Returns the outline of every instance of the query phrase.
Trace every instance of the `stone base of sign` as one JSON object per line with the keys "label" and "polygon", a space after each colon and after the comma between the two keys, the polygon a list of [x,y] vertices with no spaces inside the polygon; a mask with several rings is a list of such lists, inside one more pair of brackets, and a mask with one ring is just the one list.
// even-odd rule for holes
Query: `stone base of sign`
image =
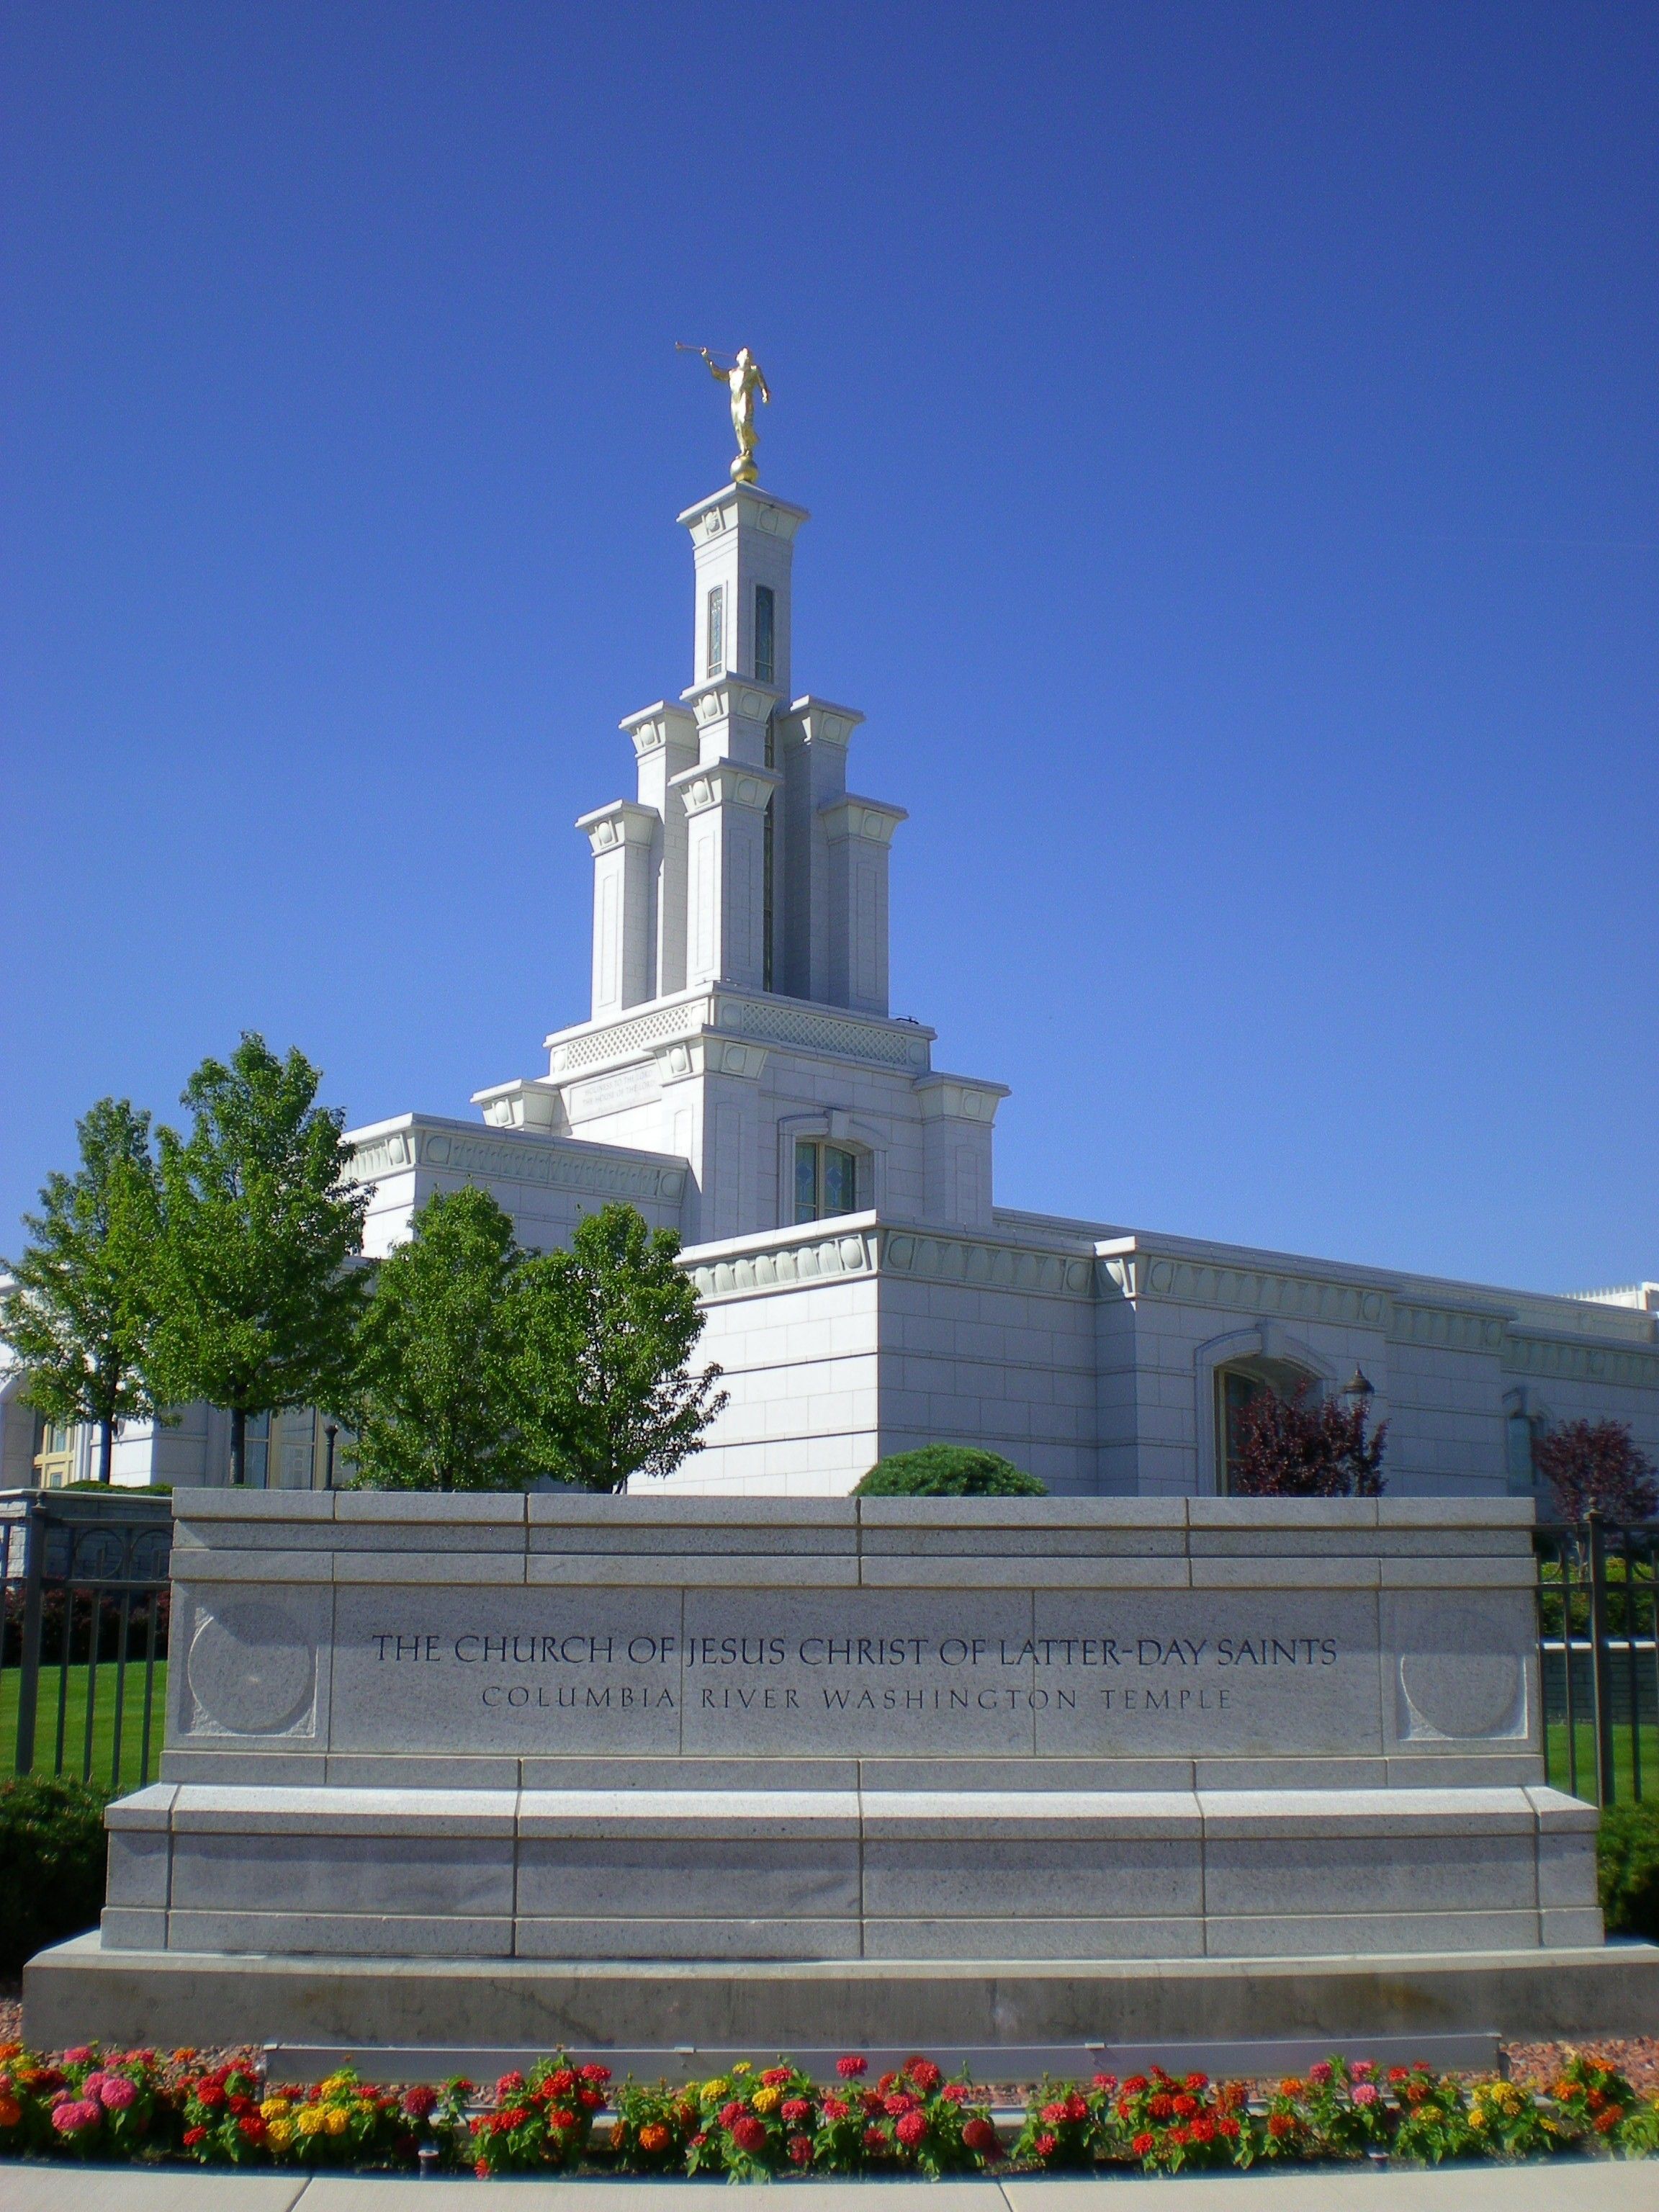
{"label": "stone base of sign", "polygon": [[1089,1962],[850,1960],[654,1965],[502,1960],[321,1959],[106,1949],[90,1935],[39,1954],[24,1972],[25,2036],[36,2046],[58,2047],[94,2038],[123,2045],[217,2045],[276,2040],[332,2043],[366,2053],[391,2045],[503,2045],[597,2052],[698,2047],[750,2047],[769,2053],[828,2047],[994,2048],[1042,2044],[1197,2042],[1324,2037],[1358,2051],[1368,2038],[1478,2033],[1542,2040],[1659,2033],[1659,1948],[1634,1942],[1549,1951]]}
{"label": "stone base of sign", "polygon": [[1559,1948],[1598,1942],[1594,1808],[1544,1786],[1293,1790],[413,1790],[162,1784],[112,1805],[105,1948],[283,1955],[653,1961],[1187,1959]]}

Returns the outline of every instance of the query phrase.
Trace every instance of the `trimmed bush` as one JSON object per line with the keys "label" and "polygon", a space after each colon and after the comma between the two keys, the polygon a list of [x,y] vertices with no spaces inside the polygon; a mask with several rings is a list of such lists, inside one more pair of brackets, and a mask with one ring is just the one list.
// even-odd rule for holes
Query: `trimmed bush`
{"label": "trimmed bush", "polygon": [[1639,1803],[1611,1807],[1603,1812],[1598,1838],[1599,1897],[1608,1932],[1659,1940],[1659,1801],[1650,1799]]}
{"label": "trimmed bush", "polygon": [[998,1455],[981,1449],[938,1443],[916,1450],[890,1455],[876,1464],[856,1486],[855,1495],[882,1497],[1029,1497],[1047,1495],[1046,1486]]}
{"label": "trimmed bush", "polygon": [[96,1925],[104,1899],[106,1859],[102,1793],[69,1778],[26,1775],[0,1784],[0,1972],[15,1976],[35,1951]]}

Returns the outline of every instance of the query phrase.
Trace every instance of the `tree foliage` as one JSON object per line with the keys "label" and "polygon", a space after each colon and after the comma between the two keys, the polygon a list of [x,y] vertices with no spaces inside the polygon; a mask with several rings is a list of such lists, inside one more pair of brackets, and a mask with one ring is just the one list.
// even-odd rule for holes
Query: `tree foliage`
{"label": "tree foliage", "polygon": [[380,1261],[362,1334],[355,1455],[362,1481],[371,1486],[448,1490],[501,1490],[519,1487],[532,1473],[512,1405],[506,1291],[523,1259],[509,1218],[486,1190],[468,1188],[431,1197],[415,1217],[412,1237]]}
{"label": "tree foliage", "polygon": [[53,1422],[96,1425],[100,1440],[99,1481],[110,1483],[115,1425],[155,1411],[146,1370],[153,1326],[160,1201],[148,1116],[125,1100],[106,1098],[95,1103],[76,1127],[82,1164],[73,1176],[53,1172],[41,1190],[41,1212],[23,1217],[32,1241],[10,1268],[15,1285],[0,1302],[0,1333],[28,1373],[23,1393],[28,1403]]}
{"label": "tree foliage", "polygon": [[1628,1425],[1612,1419],[1580,1419],[1548,1431],[1534,1445],[1534,1464],[1538,1473],[1551,1486],[1561,1518],[1578,1522],[1593,1509],[1626,1526],[1651,1518],[1659,1509],[1659,1486],[1654,1480],[1659,1471],[1634,1443]]}
{"label": "tree foliage", "polygon": [[1025,1497],[1047,1495],[1046,1486],[997,1454],[979,1448],[940,1443],[906,1452],[887,1455],[868,1471],[856,1486],[854,1494],[878,1497]]}
{"label": "tree foliage", "polygon": [[693,1283],[677,1263],[680,1239],[672,1231],[652,1231],[635,1207],[614,1202],[579,1222],[570,1249],[550,1251],[522,1264],[507,1297],[514,1406],[538,1470],[585,1490],[617,1492],[633,1474],[665,1475],[700,1449],[704,1432],[727,1401],[716,1365],[694,1376],[689,1365],[704,1324]]}
{"label": "tree foliage", "polygon": [[151,1371],[155,1388],[174,1402],[200,1398],[231,1412],[232,1482],[244,1480],[246,1418],[289,1407],[340,1403],[349,1387],[356,1326],[368,1285],[350,1261],[360,1250],[368,1194],[347,1186],[342,1114],[317,1105],[319,1074],[296,1048],[280,1060],[257,1034],[246,1032],[228,1064],[205,1059],[181,1095],[194,1120],[188,1138],[164,1126],[158,1133],[163,1210]]}
{"label": "tree foliage", "polygon": [[413,1239],[382,1261],[362,1337],[356,1455],[361,1480],[372,1486],[507,1491],[543,1478],[598,1492],[619,1490],[634,1474],[665,1474],[700,1447],[703,1433],[726,1401],[715,1366],[694,1376],[689,1365],[703,1324],[693,1285],[677,1264],[678,1237],[650,1230],[635,1208],[613,1204],[579,1223],[570,1249],[527,1255],[514,1243],[510,1219],[486,1191],[470,1189],[430,1199],[416,1218]]}
{"label": "tree foliage", "polygon": [[1386,1486],[1381,1473],[1388,1422],[1368,1432],[1365,1406],[1336,1398],[1311,1401],[1310,1385],[1304,1381],[1286,1398],[1264,1387],[1237,1413],[1230,1447],[1231,1493],[1243,1496],[1375,1497]]}

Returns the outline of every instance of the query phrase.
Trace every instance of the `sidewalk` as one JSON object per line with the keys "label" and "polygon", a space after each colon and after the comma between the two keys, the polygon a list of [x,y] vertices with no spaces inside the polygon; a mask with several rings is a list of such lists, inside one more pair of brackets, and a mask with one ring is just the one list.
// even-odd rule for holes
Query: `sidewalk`
{"label": "sidewalk", "polygon": [[[784,2197],[807,2212],[872,2212],[872,2203],[914,2186],[920,2212],[1659,2212],[1659,2162],[1605,2164],[1567,2160],[1557,2166],[1379,2173],[1365,2169],[1329,2173],[1265,2171],[1181,2179],[1021,2179],[955,2182],[785,2182],[761,2193],[770,2208]],[[0,2212],[481,2212],[503,2197],[520,2212],[730,2212],[749,2195],[722,2182],[583,2181],[427,2181],[368,2177],[242,2175],[220,2170],[85,2168],[67,2165],[0,2165]]]}

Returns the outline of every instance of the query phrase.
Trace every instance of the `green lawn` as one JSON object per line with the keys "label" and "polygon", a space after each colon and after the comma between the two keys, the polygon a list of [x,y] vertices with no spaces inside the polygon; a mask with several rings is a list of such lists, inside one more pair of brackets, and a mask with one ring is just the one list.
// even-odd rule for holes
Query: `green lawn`
{"label": "green lawn", "polygon": [[[1576,1728],[1577,1795],[1586,1799],[1594,1799],[1595,1765],[1594,1729],[1589,1721],[1580,1719]],[[1549,1723],[1547,1745],[1548,1780],[1555,1788],[1569,1790],[1569,1730],[1565,1720]],[[1659,1799],[1659,1729],[1649,1723],[1641,1728],[1639,1742],[1641,1795],[1646,1800]],[[1627,1724],[1614,1728],[1615,1802],[1628,1803],[1634,1798],[1632,1731]]]}
{"label": "green lawn", "polygon": [[[141,1661],[128,1664],[123,1711],[119,1774],[114,1774],[115,1714],[118,1668],[112,1662],[99,1665],[95,1691],[90,1778],[96,1786],[125,1794],[141,1786],[143,1780],[144,1668]],[[70,1667],[64,1704],[63,1771],[80,1778],[85,1769],[88,1669],[85,1662]],[[61,1680],[56,1666],[41,1669],[33,1764],[36,1773],[56,1771]],[[15,1764],[21,1673],[14,1664],[0,1676],[0,1772],[11,1772]],[[166,1705],[167,1663],[163,1659],[155,1668],[149,1768],[149,1781],[158,1779]]]}

